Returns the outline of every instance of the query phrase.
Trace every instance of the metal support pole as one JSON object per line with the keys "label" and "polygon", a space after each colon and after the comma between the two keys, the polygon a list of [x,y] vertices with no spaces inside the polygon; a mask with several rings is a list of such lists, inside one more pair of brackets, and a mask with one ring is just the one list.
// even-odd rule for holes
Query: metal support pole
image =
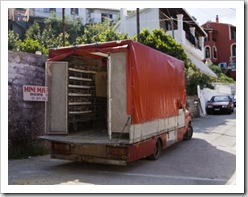
{"label": "metal support pole", "polygon": [[173,22],[173,18],[171,16],[170,20],[171,24],[172,34],[173,40],[174,38],[174,29]]}
{"label": "metal support pole", "polygon": [[137,41],[140,42],[140,27],[139,14],[139,8],[137,8]]}
{"label": "metal support pole", "polygon": [[65,8],[62,8],[62,28],[63,42],[63,46],[65,46],[65,12],[64,14]]}

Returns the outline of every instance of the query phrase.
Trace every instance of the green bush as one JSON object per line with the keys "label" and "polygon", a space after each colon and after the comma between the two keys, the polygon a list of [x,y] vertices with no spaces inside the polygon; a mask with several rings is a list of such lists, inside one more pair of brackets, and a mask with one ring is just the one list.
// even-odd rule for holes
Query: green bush
{"label": "green bush", "polygon": [[20,159],[27,158],[31,156],[35,156],[44,155],[49,153],[49,146],[44,142],[37,139],[32,138],[29,134],[19,130],[14,133],[11,133],[14,135],[9,135],[9,139],[8,158],[11,159]]}
{"label": "green bush", "polygon": [[28,38],[26,39],[22,42],[23,41],[19,41],[19,46],[21,51],[23,51],[31,53],[35,53],[37,51],[41,51],[43,55],[44,54],[48,54],[48,49],[44,48],[37,40],[33,40],[33,39]]}
{"label": "green bush", "polygon": [[187,95],[191,96],[196,95],[197,95],[197,85],[199,85],[201,89],[206,88],[214,89],[212,88],[214,88],[212,84],[212,83],[214,80],[215,79],[205,74],[200,72],[196,67],[195,65],[190,65],[190,67],[186,70],[185,74],[186,84],[186,89]]}
{"label": "green bush", "polygon": [[17,33],[15,36],[14,32],[9,30],[8,35],[8,50],[18,51],[19,49],[18,44],[19,36]]}
{"label": "green bush", "polygon": [[227,84],[234,84],[235,82],[236,81],[231,78],[232,77],[227,76],[228,72],[230,72],[230,70],[226,69],[222,69],[217,66],[217,65],[214,65],[210,66],[210,69],[214,71],[213,72],[219,77],[216,80],[216,82]]}

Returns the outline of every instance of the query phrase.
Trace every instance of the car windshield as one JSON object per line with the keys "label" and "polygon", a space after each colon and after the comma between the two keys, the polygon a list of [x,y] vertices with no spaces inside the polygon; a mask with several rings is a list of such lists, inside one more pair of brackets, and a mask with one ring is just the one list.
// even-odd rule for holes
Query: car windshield
{"label": "car windshield", "polygon": [[212,101],[215,102],[224,102],[229,101],[228,97],[224,96],[216,96],[212,98]]}

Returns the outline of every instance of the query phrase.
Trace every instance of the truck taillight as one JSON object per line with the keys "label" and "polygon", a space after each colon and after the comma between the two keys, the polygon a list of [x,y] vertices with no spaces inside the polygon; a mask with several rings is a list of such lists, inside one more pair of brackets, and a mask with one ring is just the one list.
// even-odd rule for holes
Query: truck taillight
{"label": "truck taillight", "polygon": [[52,148],[53,150],[68,151],[70,150],[70,145],[69,144],[59,143],[52,143]]}

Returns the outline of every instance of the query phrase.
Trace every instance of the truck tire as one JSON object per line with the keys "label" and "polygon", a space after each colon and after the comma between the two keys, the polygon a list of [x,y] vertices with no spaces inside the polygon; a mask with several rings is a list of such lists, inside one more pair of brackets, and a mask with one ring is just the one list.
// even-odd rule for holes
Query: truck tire
{"label": "truck tire", "polygon": [[190,140],[192,138],[193,134],[193,126],[192,128],[191,123],[188,127],[187,132],[185,134],[183,139],[186,140]]}
{"label": "truck tire", "polygon": [[190,140],[192,138],[193,134],[193,126],[192,128],[191,124],[189,124],[187,131],[184,136],[183,139],[186,140]]}
{"label": "truck tire", "polygon": [[162,144],[160,139],[157,139],[156,145],[155,145],[154,149],[154,153],[152,155],[148,156],[148,159],[153,160],[158,160],[160,157],[162,149]]}

